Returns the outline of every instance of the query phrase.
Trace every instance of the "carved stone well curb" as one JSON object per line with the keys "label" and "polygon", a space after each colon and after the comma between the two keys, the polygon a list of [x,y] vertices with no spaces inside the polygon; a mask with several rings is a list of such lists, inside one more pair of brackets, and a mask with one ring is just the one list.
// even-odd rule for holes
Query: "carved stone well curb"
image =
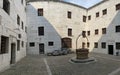
{"label": "carved stone well curb", "polygon": [[82,49],[76,49],[76,59],[88,59],[88,56],[89,50],[85,48],[80,48]]}
{"label": "carved stone well curb", "polygon": [[76,57],[71,58],[70,61],[70,62],[75,63],[88,63],[95,62],[96,61],[94,57],[90,57],[88,56],[89,52],[89,49],[85,48],[80,48],[82,49],[76,49]]}

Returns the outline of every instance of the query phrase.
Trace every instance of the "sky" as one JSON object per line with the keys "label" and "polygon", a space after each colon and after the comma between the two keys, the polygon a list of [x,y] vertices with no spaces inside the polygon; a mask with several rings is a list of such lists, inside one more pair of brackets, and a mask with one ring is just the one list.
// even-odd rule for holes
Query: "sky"
{"label": "sky", "polygon": [[64,1],[76,4],[84,7],[88,8],[101,1],[103,0],[64,0]]}

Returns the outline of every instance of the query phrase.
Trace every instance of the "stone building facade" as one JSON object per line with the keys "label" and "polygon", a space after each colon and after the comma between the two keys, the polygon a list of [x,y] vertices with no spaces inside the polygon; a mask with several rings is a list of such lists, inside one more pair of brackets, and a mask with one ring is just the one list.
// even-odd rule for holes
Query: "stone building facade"
{"label": "stone building facade", "polygon": [[[61,49],[62,45],[62,40],[65,41],[69,42],[69,44],[65,46],[69,46],[69,48],[75,48],[75,41],[78,35],[81,34],[81,30],[82,32],[85,28],[85,23],[78,17],[83,17],[81,16],[86,15],[86,11],[85,8],[82,8],[74,6],[69,4],[59,2],[49,1],[51,2],[44,1],[42,2],[33,2],[28,4],[27,7],[27,22],[29,26],[28,27],[28,45],[28,53],[37,54],[51,52],[51,51]],[[39,16],[38,10],[45,12],[40,15]],[[39,27],[43,27],[43,33],[41,36],[42,30],[42,29],[40,30],[39,31]],[[41,49],[41,46],[43,46],[45,47]],[[63,42],[64,46],[66,45]],[[77,15],[80,14],[82,15]],[[41,12],[39,13],[41,14]],[[68,14],[69,12],[69,16]],[[69,30],[69,34],[68,32]]]}
{"label": "stone building facade", "polygon": [[87,16],[91,16],[91,19],[89,20],[87,20],[85,29],[87,32],[90,31],[90,35],[88,35],[88,37],[90,45],[89,49],[94,52],[98,52],[102,53],[115,55],[119,53],[120,55],[120,37],[119,39],[120,35],[119,36],[120,32],[120,20],[119,22],[120,16],[120,1],[118,0],[105,0],[105,1],[95,6],[88,9],[88,11]]}
{"label": "stone building facade", "polygon": [[73,50],[77,49],[76,48],[76,38],[80,35],[81,35],[83,31],[85,32],[88,39],[84,38],[81,36],[78,41],[78,45],[77,48],[85,47],[89,48],[90,52],[97,52],[102,53],[115,55],[118,54],[118,53],[120,49],[120,34],[119,36],[120,30],[120,20],[119,22],[120,16],[120,1],[118,0],[105,0],[99,3],[94,6],[87,9],[83,7],[79,6],[69,3],[61,1],[32,1],[27,4],[27,13],[28,33],[28,53],[31,54],[38,54],[50,52],[54,50],[58,50],[62,48],[69,48]]}
{"label": "stone building facade", "polygon": [[[7,68],[12,64],[13,64],[18,61],[22,58],[26,56],[26,49],[28,54],[47,54],[45,53],[51,52],[55,50],[59,50],[62,48],[68,48],[75,51],[76,48],[81,48],[84,47],[89,48],[90,53],[91,52],[95,52],[107,54],[116,55],[120,54],[120,20],[119,22],[120,16],[120,1],[118,0],[105,0],[89,8],[88,9],[77,5],[57,0],[53,1],[51,1],[29,0],[26,7],[26,1],[24,0],[0,0],[0,71],[1,71]],[[83,31],[87,35],[87,39],[82,36]],[[80,37],[78,40],[77,47],[76,46],[76,40],[79,35]],[[27,36],[26,34],[27,31]],[[27,42],[28,39],[28,44]]]}
{"label": "stone building facade", "polygon": [[12,64],[13,64],[18,61],[22,58],[26,56],[26,46],[27,38],[25,30],[26,28],[26,8],[25,10],[26,5],[26,1],[24,0],[0,0],[0,71],[5,69],[7,68]]}

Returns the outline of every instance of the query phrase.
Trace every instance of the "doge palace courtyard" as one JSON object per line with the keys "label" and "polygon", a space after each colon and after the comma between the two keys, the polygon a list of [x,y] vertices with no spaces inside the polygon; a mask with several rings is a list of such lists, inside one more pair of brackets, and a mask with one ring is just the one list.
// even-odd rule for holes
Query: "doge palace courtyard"
{"label": "doge palace courtyard", "polygon": [[[66,1],[62,0],[0,0],[0,75],[120,75],[120,0],[99,0],[94,4],[90,7],[85,7],[81,5],[75,4],[71,2],[72,0]],[[89,1],[96,1],[94,0],[73,0],[74,1],[87,1],[82,5],[89,5]],[[91,63],[83,63],[84,59],[86,59],[85,62],[92,61]],[[75,61],[76,63],[72,62],[76,55]],[[81,63],[78,63],[78,59]]]}

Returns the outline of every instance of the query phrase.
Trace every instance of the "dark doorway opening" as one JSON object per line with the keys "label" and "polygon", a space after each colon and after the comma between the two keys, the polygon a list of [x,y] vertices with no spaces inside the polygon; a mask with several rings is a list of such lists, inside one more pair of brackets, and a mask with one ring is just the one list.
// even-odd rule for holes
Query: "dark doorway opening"
{"label": "dark doorway opening", "polygon": [[39,54],[44,54],[44,44],[42,43],[40,44],[39,45]]}
{"label": "dark doorway opening", "polygon": [[114,51],[113,53],[114,48],[113,50],[113,45],[108,45],[108,54],[113,55]]}
{"label": "dark doorway opening", "polygon": [[11,45],[11,57],[10,64],[14,64],[15,63],[16,55],[16,45],[17,44],[13,43]]}
{"label": "dark doorway opening", "polygon": [[62,48],[72,48],[72,39],[70,38],[62,38],[61,40],[62,44]]}

